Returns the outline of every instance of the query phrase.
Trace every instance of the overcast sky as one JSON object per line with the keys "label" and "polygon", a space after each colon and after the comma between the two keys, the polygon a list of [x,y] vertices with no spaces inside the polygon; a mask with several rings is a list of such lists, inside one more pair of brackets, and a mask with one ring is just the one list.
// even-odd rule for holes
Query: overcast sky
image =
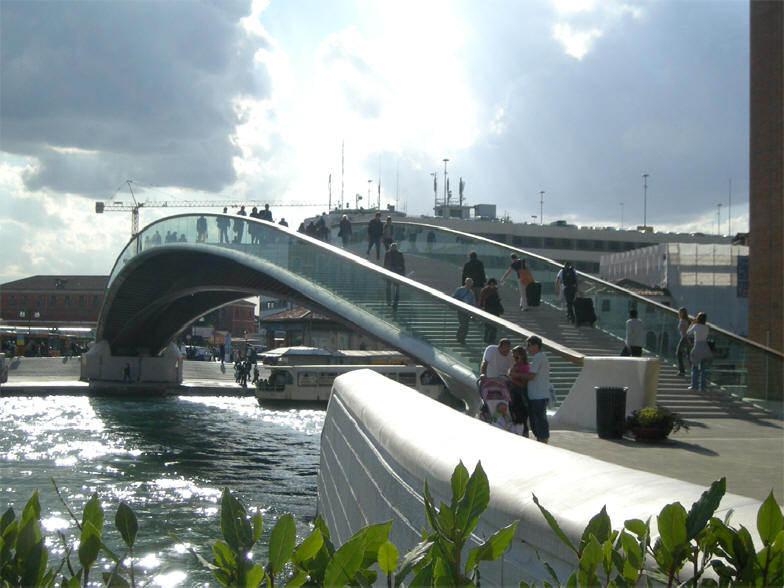
{"label": "overcast sky", "polygon": [[[656,229],[713,232],[720,213],[722,233],[727,233],[730,197],[733,233],[748,230],[748,147],[749,9],[747,0],[626,2],[611,0],[410,1],[320,0],[233,2],[224,1],[0,1],[0,283],[34,274],[108,274],[130,233],[130,213],[94,214],[94,201],[131,200],[125,181],[133,178],[138,201],[244,198],[269,201],[276,220],[283,215],[295,226],[304,217],[327,209],[330,173],[333,207],[341,198],[341,142],[345,144],[344,202],[353,206],[356,195],[376,194],[380,177],[382,206],[395,203],[411,215],[432,214],[434,171],[441,191],[445,157],[454,197],[461,176],[468,204],[496,203],[498,213],[521,223],[539,215],[541,190],[545,223],[559,219],[589,225],[643,224],[643,173],[648,173],[647,218]],[[150,209],[141,213],[141,225],[185,210]],[[284,207],[283,203],[312,203],[311,207]]]}

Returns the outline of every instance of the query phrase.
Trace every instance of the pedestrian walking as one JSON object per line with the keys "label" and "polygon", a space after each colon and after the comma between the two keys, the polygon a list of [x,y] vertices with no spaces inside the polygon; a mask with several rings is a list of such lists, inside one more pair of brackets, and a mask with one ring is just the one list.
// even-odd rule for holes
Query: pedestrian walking
{"label": "pedestrian walking", "polygon": [[693,337],[694,343],[690,356],[692,366],[691,375],[691,386],[689,389],[695,390],[699,389],[706,390],[707,386],[707,367],[713,357],[713,355],[708,338],[710,330],[707,324],[707,314],[704,312],[699,312],[687,331],[688,335]]}
{"label": "pedestrian walking", "polygon": [[[403,254],[398,249],[397,243],[392,242],[388,251],[385,253],[384,262],[384,268],[400,275],[405,275],[405,262]],[[386,285],[386,301],[387,305],[392,305],[396,310],[399,300],[399,292],[400,286],[398,282],[387,280]]]}
{"label": "pedestrian walking", "polygon": [[[469,305],[475,306],[475,299],[473,291],[473,281],[470,277],[466,277],[462,286],[458,287],[451,296]],[[457,342],[461,344],[465,343],[466,338],[469,328],[470,314],[462,309],[458,311],[458,320],[459,324],[456,335]]]}
{"label": "pedestrian walking", "polygon": [[[486,286],[480,291],[479,307],[491,314],[499,317],[504,311],[497,285],[497,280],[494,278],[489,278]],[[486,343],[490,343],[495,340],[497,331],[497,326],[486,321],[484,338]]]}
{"label": "pedestrian walking", "polygon": [[641,357],[644,335],[644,327],[643,323],[638,317],[638,311],[632,308],[629,312],[629,317],[626,322],[625,344],[621,354],[623,356]]}
{"label": "pedestrian walking", "polygon": [[376,212],[373,219],[368,222],[367,233],[368,246],[366,254],[368,257],[373,246],[376,248],[376,259],[380,260],[380,242],[383,231],[383,225],[380,219],[381,214],[380,212]]}
{"label": "pedestrian walking", "polygon": [[473,285],[474,298],[478,301],[481,290],[486,284],[486,276],[483,262],[478,259],[477,251],[470,251],[468,260],[463,267],[461,280],[464,284],[466,278],[471,278]]}

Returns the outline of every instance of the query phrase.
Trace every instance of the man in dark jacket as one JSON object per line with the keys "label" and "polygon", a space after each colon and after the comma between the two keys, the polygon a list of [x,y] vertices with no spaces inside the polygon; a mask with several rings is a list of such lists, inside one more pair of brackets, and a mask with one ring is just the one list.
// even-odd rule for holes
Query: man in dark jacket
{"label": "man in dark jacket", "polygon": [[[397,243],[391,243],[389,250],[385,253],[384,262],[384,268],[390,271],[401,275],[405,275],[405,263],[403,254],[398,249]],[[386,299],[387,305],[391,305],[395,308],[397,308],[399,297],[399,283],[387,280],[386,287]],[[394,290],[394,300],[392,296],[392,290]]]}
{"label": "man in dark jacket", "polygon": [[376,211],[374,218],[369,222],[367,231],[368,237],[368,248],[366,254],[368,257],[374,244],[376,248],[376,257],[378,261],[380,258],[380,242],[383,231],[383,224],[380,219],[381,213]]}
{"label": "man in dark jacket", "polygon": [[473,284],[472,288],[474,296],[474,299],[478,301],[481,290],[486,285],[486,277],[483,263],[478,259],[476,251],[471,251],[469,254],[469,260],[464,264],[462,274],[461,282],[465,283],[466,278],[471,278]]}

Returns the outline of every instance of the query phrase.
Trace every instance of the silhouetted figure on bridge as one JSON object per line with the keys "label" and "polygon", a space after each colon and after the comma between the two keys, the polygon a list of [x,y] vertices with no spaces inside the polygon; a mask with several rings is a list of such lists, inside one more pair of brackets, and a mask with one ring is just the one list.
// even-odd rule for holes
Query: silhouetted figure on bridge
{"label": "silhouetted figure on bridge", "polygon": [[[242,240],[244,230],[244,226],[245,222],[244,219],[234,219],[233,230],[235,234],[234,243],[240,243]],[[244,205],[241,206],[237,213],[238,216],[245,217],[247,216]]]}
{"label": "silhouetted figure on bridge", "polygon": [[196,226],[197,232],[197,242],[202,242],[206,241],[207,237],[207,220],[202,214],[197,220]]}
{"label": "silhouetted figure on bridge", "polygon": [[[228,231],[230,220],[224,217],[220,217],[215,220],[219,230],[219,243],[230,243],[229,238]],[[223,214],[228,214],[226,206],[223,208]]]}

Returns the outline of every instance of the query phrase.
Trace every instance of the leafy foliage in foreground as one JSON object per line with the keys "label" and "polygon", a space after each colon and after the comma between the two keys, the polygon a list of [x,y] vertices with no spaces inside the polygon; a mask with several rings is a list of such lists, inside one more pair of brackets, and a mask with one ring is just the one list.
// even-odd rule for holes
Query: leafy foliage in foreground
{"label": "leafy foliage in foreground", "polygon": [[[265,564],[253,562],[254,549],[263,531],[260,513],[251,513],[226,488],[221,497],[220,530],[222,538],[212,545],[211,559],[189,550],[221,585],[241,587],[367,586],[384,577],[388,586],[480,586],[480,562],[497,560],[511,544],[518,521],[498,531],[483,543],[464,554],[467,541],[489,503],[489,484],[480,462],[470,476],[461,462],[452,473],[450,503],[436,506],[426,483],[423,491],[429,531],[423,529],[421,541],[400,558],[398,548],[388,540],[391,521],[362,528],[342,546],[334,547],[326,523],[318,516],[311,533],[297,544],[294,518],[288,514],[281,516],[270,532]],[[621,530],[613,530],[606,508],[592,518],[575,546],[552,515],[533,497],[552,530],[576,556],[576,568],[564,583],[548,563],[543,563],[557,586],[631,586],[654,582],[674,586],[781,586],[784,582],[784,517],[771,492],[758,511],[757,530],[764,546],[756,552],[748,529],[729,526],[729,513],[723,521],[713,517],[725,492],[725,479],[715,482],[687,512],[679,502],[665,506],[656,519],[659,536],[652,544],[650,520],[628,519]],[[104,511],[94,494],[83,508],[81,520],[65,505],[79,532],[78,546],[69,545],[64,535],[58,534],[64,548],[64,557],[53,567],[40,524],[40,507],[36,490],[26,504],[18,521],[11,507],[0,518],[0,587],[37,586],[75,588],[99,583],[108,587],[136,587],[133,561],[138,524],[134,512],[123,502],[118,506],[113,523],[124,545],[120,557],[103,541]],[[101,556],[112,562],[111,570],[90,576]],[[534,586],[521,580],[520,587]],[[708,577],[711,570],[718,580]]]}
{"label": "leafy foliage in foreground", "polygon": [[[576,546],[571,542],[553,517],[534,496],[534,500],[553,531],[576,556],[577,567],[564,584],[551,567],[546,566],[556,585],[585,586],[634,586],[643,581],[660,583],[669,586],[782,586],[784,582],[784,519],[772,492],[762,504],[757,514],[757,529],[764,547],[757,553],[750,533],[744,526],[736,529],[729,525],[730,512],[723,521],[714,516],[726,489],[726,479],[722,478],[711,485],[687,512],[679,502],[666,505],[657,516],[656,523],[659,535],[651,545],[651,520],[632,519],[625,521],[622,530],[613,530],[606,508],[592,518]],[[718,582],[707,573],[710,569],[718,578]],[[645,558],[651,558],[656,565],[649,565]],[[520,586],[530,586],[523,581]]]}

